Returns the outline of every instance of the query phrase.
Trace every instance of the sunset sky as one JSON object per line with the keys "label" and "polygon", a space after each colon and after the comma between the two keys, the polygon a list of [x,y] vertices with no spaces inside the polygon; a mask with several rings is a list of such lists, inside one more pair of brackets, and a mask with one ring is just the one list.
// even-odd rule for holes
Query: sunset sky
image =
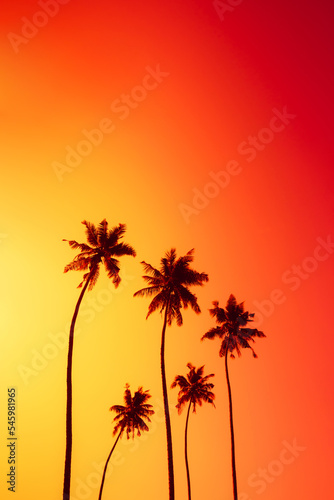
{"label": "sunset sky", "polygon": [[[111,405],[122,404],[125,384],[150,390],[155,411],[150,432],[133,442],[123,437],[116,449],[104,490],[104,498],[168,500],[167,457],[159,358],[162,318],[158,311],[146,320],[149,299],[132,297],[144,285],[142,259],[157,267],[164,253],[174,246],[180,256],[195,248],[194,269],[209,274],[209,283],[194,290],[203,313],[184,312],[184,325],[167,329],[166,362],[168,388],[177,374],[186,374],[188,361],[214,375],[216,408],[205,405],[189,418],[189,459],[193,499],[232,499],[230,443],[226,381],[218,341],[200,341],[202,335],[215,324],[208,311],[215,299],[224,307],[231,292],[256,317],[254,325],[267,335],[254,345],[258,360],[245,350],[241,358],[229,361],[234,408],[239,500],[319,499],[333,490],[332,470],[333,428],[333,347],[332,328],[334,251],[332,133],[333,125],[332,22],[334,9],[331,2],[228,0],[224,1],[116,2],[65,0],[7,0],[2,4],[0,49],[2,61],[0,120],[2,143],[0,247],[0,389],[0,498],[12,498],[8,489],[7,388],[17,388],[16,500],[59,500],[62,496],[65,444],[66,370],[68,332],[83,273],[62,271],[76,254],[62,238],[85,242],[83,220],[128,225],[124,240],[135,248],[138,257],[122,257],[122,284],[116,291],[103,269],[95,288],[84,297],[75,333],[73,365],[73,443],[71,500],[97,500],[103,465],[113,443]],[[185,500],[187,492],[183,450],[185,411],[179,416],[175,409],[177,389],[169,390],[175,472],[176,500]]]}

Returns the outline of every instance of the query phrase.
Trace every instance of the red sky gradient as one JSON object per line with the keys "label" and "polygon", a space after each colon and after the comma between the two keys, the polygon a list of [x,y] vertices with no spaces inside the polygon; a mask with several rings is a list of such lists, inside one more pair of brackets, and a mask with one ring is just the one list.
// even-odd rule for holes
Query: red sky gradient
{"label": "red sky gradient", "polygon": [[[174,246],[180,256],[195,247],[194,268],[209,274],[210,282],[196,292],[203,314],[185,311],[183,328],[172,326],[167,333],[166,358],[168,386],[177,374],[185,374],[188,361],[215,375],[216,409],[202,406],[190,419],[189,438],[193,500],[232,498],[227,394],[223,360],[218,357],[219,343],[199,340],[214,323],[208,312],[214,299],[224,306],[231,292],[246,305],[267,337],[256,342],[257,361],[247,352],[230,363],[235,419],[239,500],[298,498],[310,500],[332,492],[331,473],[333,404],[331,396],[333,384],[331,323],[334,260],[332,144],[333,113],[332,34],[332,3],[241,1],[219,15],[216,4],[202,0],[175,2],[53,2],[54,15],[40,15],[42,3],[30,0],[3,3],[0,48],[3,64],[0,101],[2,152],[0,248],[1,259],[0,322],[1,410],[0,497],[10,498],[5,482],[8,470],[6,396],[8,387],[17,387],[18,460],[16,500],[61,498],[65,444],[65,409],[66,333],[78,295],[79,273],[63,274],[63,268],[75,255],[62,238],[84,241],[84,218],[96,224],[106,217],[111,227],[121,222],[127,224],[126,240],[137,250],[137,259],[123,258],[123,288],[116,293],[103,272],[95,288],[85,297],[75,339],[73,375],[74,438],[71,500],[98,498],[99,464],[104,463],[113,443],[110,406],[121,403],[125,384],[150,390],[157,413],[146,439],[119,443],[113,471],[105,484],[104,497],[131,498],[168,498],[167,465],[159,361],[162,320],[158,313],[145,321],[149,300],[131,297],[143,285],[141,259],[157,266],[165,251]],[[177,500],[187,496],[183,452],[184,414],[171,411]],[[76,151],[77,166],[68,162],[68,151]],[[27,31],[27,21],[45,25]],[[171,408],[176,402],[177,391],[170,390]],[[283,451],[297,443],[294,453]],[[109,131],[95,132],[102,125]]]}

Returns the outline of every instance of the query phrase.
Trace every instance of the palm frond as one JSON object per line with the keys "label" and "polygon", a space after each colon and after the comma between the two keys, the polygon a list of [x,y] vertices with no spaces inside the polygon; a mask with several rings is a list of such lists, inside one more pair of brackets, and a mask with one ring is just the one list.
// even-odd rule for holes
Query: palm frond
{"label": "palm frond", "polygon": [[177,375],[179,376],[176,376],[172,384],[171,383],[171,388],[175,388],[177,385],[181,388],[188,387],[189,383],[187,379],[187,378],[182,375]]}
{"label": "palm frond", "polygon": [[92,290],[94,287],[98,279],[99,275],[100,269],[99,265],[97,265],[90,271],[92,272],[88,273],[87,280],[90,273],[91,275],[90,282],[88,286],[88,290]]}
{"label": "palm frond", "polygon": [[212,302],[214,307],[210,310],[211,316],[215,317],[219,326],[215,328],[210,329],[207,333],[203,335],[202,340],[205,338],[211,339],[217,336],[222,337],[222,342],[219,353],[222,358],[230,353],[231,358],[235,358],[234,351],[239,357],[241,354],[241,350],[246,348],[252,351],[253,357],[258,357],[249,342],[254,342],[254,337],[265,337],[265,334],[255,328],[244,328],[247,324],[253,321],[254,313],[250,313],[244,309],[244,301],[238,304],[235,297],[232,293],[228,299],[227,304],[225,309],[219,307],[219,301]]}
{"label": "palm frond", "polygon": [[133,296],[135,297],[138,296],[142,297],[147,296],[151,296],[161,291],[161,287],[157,286],[150,286],[137,291],[138,292],[135,292]]}
{"label": "palm frond", "polygon": [[161,313],[168,304],[167,317],[168,325],[171,325],[174,319],[179,327],[183,324],[181,309],[190,306],[196,313],[200,313],[200,308],[197,301],[196,295],[192,294],[187,286],[196,285],[201,285],[209,279],[206,273],[199,273],[188,266],[193,260],[194,249],[190,250],[186,255],[177,259],[176,248],[170,248],[160,262],[160,268],[157,269],[147,262],[142,261],[146,275],[142,277],[150,286],[137,291],[133,296],[151,296],[156,294],[149,306],[147,317],[153,312],[159,308]]}
{"label": "palm frond", "polygon": [[124,235],[126,231],[126,225],[122,223],[117,224],[119,225],[112,227],[108,232],[107,240],[108,246],[113,246],[118,243],[118,240],[122,238]]}
{"label": "palm frond", "polygon": [[67,241],[72,249],[79,249],[82,251],[80,252],[85,252],[89,253],[94,252],[94,248],[93,250],[89,245],[81,243],[76,242],[78,241],[72,240],[63,239],[62,241]]}
{"label": "palm frond", "polygon": [[177,411],[178,409],[178,414],[181,414],[183,409],[186,404],[187,403],[189,402],[189,398],[184,394],[183,394],[178,397],[178,402],[176,405]]}
{"label": "palm frond", "polygon": [[161,260],[161,268],[162,274],[166,274],[165,271],[167,271],[167,275],[169,269],[174,266],[176,259],[176,250],[175,248],[171,248],[171,250],[167,251],[166,251],[165,255]]}
{"label": "palm frond", "polygon": [[105,218],[98,224],[97,233],[99,245],[100,247],[104,248],[106,245],[108,233],[108,223]]}
{"label": "palm frond", "polygon": [[[219,355],[220,357],[224,357],[227,355],[230,348],[230,345],[227,336],[225,336],[221,344],[220,351],[219,350]],[[231,356],[232,357],[234,357],[233,353]]]}
{"label": "palm frond", "polygon": [[108,277],[111,279],[116,288],[118,287],[121,281],[121,279],[119,275],[120,268],[119,267],[119,262],[118,260],[111,257],[106,258],[105,256],[104,261],[104,265],[107,272]]}
{"label": "palm frond", "polygon": [[180,280],[184,285],[189,286],[203,286],[204,283],[209,281],[209,278],[207,273],[200,273],[192,269],[185,267],[180,267],[177,271]]}
{"label": "palm frond", "polygon": [[168,313],[169,311],[168,318],[168,323],[169,327],[172,323],[172,320],[175,318],[177,326],[182,326],[183,322],[183,318],[181,313],[180,308],[174,307],[170,307]]}
{"label": "palm frond", "polygon": [[155,311],[160,308],[161,312],[162,312],[165,307],[166,307],[167,301],[166,293],[163,291],[161,291],[154,297],[149,305],[148,312],[146,318],[147,318]]}
{"label": "palm frond", "polygon": [[[190,372],[193,372],[191,371],[195,370],[195,366],[191,364],[193,363],[189,362],[188,361],[187,365],[186,365]],[[203,365],[201,368],[202,368],[205,366]]]}
{"label": "palm frond", "polygon": [[202,337],[201,340],[208,339],[222,338],[225,334],[225,331],[220,327],[218,326],[210,328]]}
{"label": "palm frond", "polygon": [[[97,227],[86,220],[82,221],[86,228],[86,235],[89,245],[78,242],[74,240],[67,240],[71,248],[82,251],[64,268],[64,272],[75,270],[84,271],[88,269],[93,272],[84,274],[83,278],[78,287],[82,287],[83,283],[89,278],[90,282],[88,290],[91,290],[95,285],[99,275],[99,266],[102,258],[104,262],[108,277],[112,279],[116,288],[121,280],[119,273],[120,269],[118,260],[113,258],[112,255],[135,255],[134,249],[129,245],[125,243],[119,243],[118,240],[124,234],[126,226],[124,224],[120,224],[108,232],[108,223],[104,218]],[[110,239],[114,238],[114,247],[108,248],[109,235]]]}
{"label": "palm frond", "polygon": [[200,308],[198,304],[196,295],[192,293],[189,289],[184,286],[180,285],[178,288],[178,291],[184,308],[187,308],[189,304],[190,305],[194,312],[198,314],[201,312]]}
{"label": "palm frond", "polygon": [[208,382],[208,379],[214,376],[214,374],[203,376],[204,370],[204,365],[196,369],[196,367],[188,362],[187,366],[189,370],[185,378],[183,375],[177,375],[174,380],[171,387],[174,388],[178,385],[180,389],[178,395],[178,402],[176,406],[180,414],[186,402],[191,402],[193,405],[193,412],[196,412],[196,405],[202,406],[203,401],[214,405],[215,396],[211,389],[215,386],[212,382]]}
{"label": "palm frond", "polygon": [[148,431],[149,429],[145,421],[146,420],[150,423],[150,416],[154,414],[154,410],[151,409],[152,405],[148,404],[147,401],[151,396],[148,391],[143,391],[143,387],[139,387],[132,397],[128,383],[126,386],[124,396],[124,406],[120,405],[115,405],[110,408],[111,411],[115,411],[117,414],[114,418],[114,429],[113,434],[119,431],[121,436],[125,432],[128,440],[131,434],[133,438],[136,430],[139,437],[142,431]]}
{"label": "palm frond", "polygon": [[224,309],[219,307],[219,302],[217,301],[215,301],[213,302],[214,308],[210,309],[209,310],[211,316],[216,318],[218,324],[219,323],[220,324],[226,321],[227,318],[226,317],[225,311]]}
{"label": "palm frond", "polygon": [[109,247],[106,248],[110,249],[110,253],[115,256],[119,257],[125,255],[133,256],[135,257],[136,256],[136,252],[133,247],[126,243],[121,242]]}
{"label": "palm frond", "polygon": [[98,247],[99,243],[97,229],[94,224],[91,223],[85,220],[81,222],[86,226],[86,230],[85,230],[88,243],[94,247]]}
{"label": "palm frond", "polygon": [[146,261],[141,261],[142,266],[143,265],[145,273],[147,273],[156,278],[162,278],[163,274],[157,269],[148,263],[144,262]]}
{"label": "palm frond", "polygon": [[146,275],[142,276],[142,277],[147,284],[151,286],[163,288],[165,285],[165,281],[164,279]]}
{"label": "palm frond", "polygon": [[65,273],[72,270],[78,270],[80,271],[88,269],[90,265],[91,259],[92,258],[87,257],[83,257],[79,255],[74,258],[69,264],[65,266],[64,270],[64,274]]}

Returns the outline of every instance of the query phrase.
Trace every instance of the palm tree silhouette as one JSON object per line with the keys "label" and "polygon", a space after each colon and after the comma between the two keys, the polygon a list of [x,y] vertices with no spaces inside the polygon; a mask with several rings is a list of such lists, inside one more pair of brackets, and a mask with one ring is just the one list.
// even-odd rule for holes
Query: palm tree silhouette
{"label": "palm tree silhouette", "polygon": [[147,391],[143,391],[143,387],[139,387],[132,398],[128,383],[126,385],[124,400],[125,405],[115,405],[110,408],[111,411],[115,411],[117,414],[114,418],[115,426],[113,432],[113,436],[118,432],[116,440],[107,458],[102,477],[98,500],[101,500],[105,477],[109,461],[117,443],[122,434],[125,432],[128,440],[130,435],[134,438],[135,430],[140,437],[142,431],[148,431],[149,429],[144,420],[145,419],[150,422],[150,416],[154,414],[154,410],[151,409],[153,405],[147,404],[147,400],[152,396]]}
{"label": "palm tree silhouette", "polygon": [[188,460],[187,443],[188,423],[191,406],[193,406],[193,411],[195,414],[197,403],[200,407],[203,401],[214,405],[215,394],[211,390],[215,385],[207,380],[215,375],[212,373],[203,377],[204,365],[198,369],[189,362],[186,366],[190,369],[185,378],[183,375],[177,375],[172,383],[171,388],[180,387],[178,395],[178,403],[176,406],[180,415],[184,406],[188,402],[189,402],[186,420],[185,431],[185,460],[187,477],[188,495],[188,499],[191,500],[191,493],[190,478]]}
{"label": "palm tree silhouette", "polygon": [[146,318],[152,313],[158,309],[164,312],[164,318],[162,332],[160,357],[165,419],[166,424],[168,467],[169,489],[169,499],[174,500],[175,495],[174,488],[174,478],[171,429],[166,381],[165,364],[165,341],[166,325],[170,326],[175,318],[177,326],[181,326],[183,322],[181,311],[182,307],[186,309],[189,305],[196,313],[200,313],[200,309],[198,305],[196,296],[189,290],[189,286],[202,286],[204,282],[208,282],[208,275],[205,273],[200,273],[190,268],[190,264],[192,263],[194,250],[190,250],[186,255],[178,258],[176,256],[176,251],[173,247],[161,260],[159,270],[144,261],[142,262],[145,272],[149,274],[142,277],[150,285],[136,292],[134,296],[154,296],[149,306]]}
{"label": "palm tree silhouette", "polygon": [[120,224],[108,231],[108,222],[104,219],[97,227],[93,224],[85,220],[82,222],[86,227],[86,233],[88,244],[82,243],[78,243],[73,240],[62,240],[68,241],[71,248],[80,250],[80,252],[69,264],[65,266],[64,272],[75,270],[83,271],[88,270],[78,288],[83,287],[76,305],[70,328],[67,370],[67,395],[66,418],[66,446],[64,475],[63,496],[63,500],[69,500],[70,496],[71,465],[72,449],[72,364],[74,333],[74,328],[79,310],[85,291],[93,288],[97,281],[101,262],[103,262],[109,278],[111,278],[116,288],[121,280],[119,273],[119,262],[116,257],[127,255],[136,256],[135,250],[129,245],[119,241],[124,235],[126,228],[125,224]]}
{"label": "palm tree silhouette", "polygon": [[233,490],[234,500],[238,500],[235,455],[235,445],[233,420],[232,397],[228,371],[228,364],[227,360],[229,352],[231,358],[235,358],[234,351],[236,351],[239,357],[241,354],[241,348],[248,348],[252,350],[253,358],[257,356],[249,342],[254,342],[254,337],[265,337],[265,334],[255,328],[244,328],[248,323],[253,321],[254,314],[244,310],[244,302],[238,304],[235,297],[231,294],[227,302],[226,309],[220,308],[218,300],[213,302],[213,308],[209,310],[212,317],[214,317],[219,326],[214,327],[204,334],[201,340],[208,339],[214,339],[217,337],[222,340],[219,355],[225,358],[225,370],[228,392],[231,441],[231,452],[232,468]]}

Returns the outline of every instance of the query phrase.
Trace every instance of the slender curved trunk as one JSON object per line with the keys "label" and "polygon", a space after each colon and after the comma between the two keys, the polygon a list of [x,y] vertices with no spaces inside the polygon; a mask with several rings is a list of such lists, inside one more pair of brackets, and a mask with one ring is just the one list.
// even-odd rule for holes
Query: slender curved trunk
{"label": "slender curved trunk", "polygon": [[79,310],[80,305],[91,278],[89,275],[78,299],[75,309],[70,328],[69,341],[67,368],[67,393],[66,416],[66,440],[65,463],[64,473],[63,496],[63,500],[69,500],[70,498],[71,465],[72,449],[72,362],[73,352],[74,330],[75,324]]}
{"label": "slender curved trunk", "polygon": [[102,494],[105,478],[107,467],[112,454],[117,443],[121,435],[121,432],[123,431],[120,431],[114,444],[108,456],[103,472],[101,484],[99,494],[98,500],[101,500],[102,496]]}
{"label": "slender curved trunk", "polygon": [[235,458],[235,446],[234,433],[233,420],[232,399],[231,388],[230,384],[228,371],[227,358],[228,352],[226,352],[225,359],[225,370],[228,390],[229,404],[230,429],[231,437],[231,449],[232,467],[233,489],[233,496],[234,500],[238,500],[237,487],[236,471]]}
{"label": "slender curved trunk", "polygon": [[171,427],[169,411],[167,389],[165,367],[165,338],[167,322],[167,316],[169,305],[169,301],[166,306],[163,327],[162,331],[161,346],[161,368],[162,382],[163,394],[164,408],[166,427],[167,444],[168,464],[169,495],[169,500],[174,500],[175,496],[174,489],[174,478],[173,463],[172,442]]}
{"label": "slender curved trunk", "polygon": [[191,495],[190,478],[188,461],[187,444],[187,443],[188,423],[189,419],[191,405],[192,401],[190,400],[188,409],[187,413],[185,431],[185,460],[187,476],[188,496],[188,500],[191,500]]}

